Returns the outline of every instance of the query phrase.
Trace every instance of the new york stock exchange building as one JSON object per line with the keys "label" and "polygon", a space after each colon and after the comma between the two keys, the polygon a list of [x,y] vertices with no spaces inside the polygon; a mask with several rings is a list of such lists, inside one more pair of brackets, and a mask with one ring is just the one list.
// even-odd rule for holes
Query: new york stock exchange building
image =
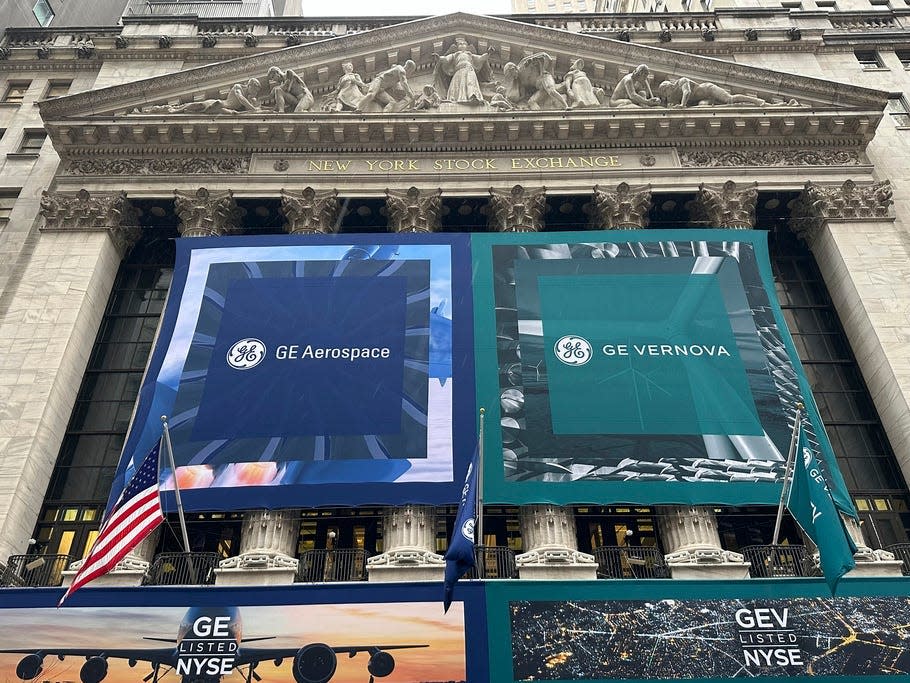
{"label": "new york stock exchange building", "polygon": [[[832,4],[691,11],[330,20],[139,13],[104,28],[8,28],[0,44],[0,588],[0,680],[110,682],[295,681],[482,682],[888,676],[910,675],[910,493],[910,197],[906,168],[910,152],[910,8],[895,2],[848,10]],[[108,558],[156,514],[159,499],[166,519],[105,573],[55,606],[86,564],[104,519]],[[451,545],[473,555],[443,612],[444,555]],[[150,502],[116,525],[144,486]]]}

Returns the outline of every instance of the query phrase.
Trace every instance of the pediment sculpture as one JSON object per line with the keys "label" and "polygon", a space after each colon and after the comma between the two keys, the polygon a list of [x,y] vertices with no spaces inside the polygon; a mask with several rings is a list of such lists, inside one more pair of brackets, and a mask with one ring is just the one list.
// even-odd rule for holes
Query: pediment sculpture
{"label": "pediment sculpture", "polygon": [[340,113],[389,113],[436,110],[449,113],[498,112],[533,110],[723,107],[730,106],[800,106],[796,99],[764,98],[754,94],[738,93],[720,84],[698,81],[692,77],[660,78],[645,64],[639,65],[613,83],[594,81],[586,71],[585,60],[574,58],[565,74],[557,71],[557,59],[545,51],[532,52],[516,62],[507,61],[499,67],[494,58],[498,51],[492,46],[482,53],[464,37],[458,36],[444,54],[433,53],[433,72],[420,74],[414,60],[393,64],[367,78],[358,73],[352,60],[341,63],[342,74],[330,92],[325,86],[318,101],[299,72],[272,66],[265,75],[233,84],[224,97],[179,103],[147,106],[132,113],[144,113],[232,115],[262,113],[290,114],[317,111]]}

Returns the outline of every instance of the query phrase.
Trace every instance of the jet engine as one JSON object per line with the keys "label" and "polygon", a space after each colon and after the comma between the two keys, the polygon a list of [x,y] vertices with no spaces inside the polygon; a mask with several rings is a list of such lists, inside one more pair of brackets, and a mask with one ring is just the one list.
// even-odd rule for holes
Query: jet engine
{"label": "jet engine", "polygon": [[393,656],[387,652],[381,651],[377,651],[371,655],[368,665],[368,672],[373,676],[379,678],[388,676],[394,671],[395,663]]}
{"label": "jet engine", "polygon": [[108,662],[102,657],[96,656],[88,659],[82,667],[80,671],[80,678],[83,683],[100,683],[106,676],[108,672]]}
{"label": "jet engine", "polygon": [[327,644],[315,643],[304,646],[296,654],[293,661],[293,673],[296,683],[325,683],[331,679],[335,672],[337,663],[336,653]]}
{"label": "jet engine", "polygon": [[32,654],[24,656],[17,665],[16,670],[16,674],[19,679],[26,681],[36,678],[43,671],[43,657],[38,654]]}

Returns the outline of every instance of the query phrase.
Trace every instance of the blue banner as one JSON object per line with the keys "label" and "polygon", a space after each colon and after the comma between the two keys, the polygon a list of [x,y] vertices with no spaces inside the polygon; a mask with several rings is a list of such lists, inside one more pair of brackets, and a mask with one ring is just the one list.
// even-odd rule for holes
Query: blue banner
{"label": "blue banner", "polygon": [[[175,273],[158,341],[140,395],[139,406],[112,492],[112,500],[130,474],[136,459],[160,433],[160,415],[168,415],[180,490],[187,510],[219,510],[373,504],[447,504],[458,500],[461,486],[454,473],[464,471],[473,445],[474,402],[469,245],[466,235],[337,235],[221,238],[179,240]],[[162,471],[162,488],[174,489],[174,471]]]}

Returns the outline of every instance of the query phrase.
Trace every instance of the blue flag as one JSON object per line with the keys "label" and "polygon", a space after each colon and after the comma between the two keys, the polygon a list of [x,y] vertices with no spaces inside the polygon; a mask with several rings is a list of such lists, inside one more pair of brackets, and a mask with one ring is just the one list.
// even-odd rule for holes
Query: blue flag
{"label": "blue flag", "polygon": [[468,468],[453,532],[453,537],[450,542],[445,557],[446,563],[444,585],[444,610],[447,611],[451,603],[454,586],[458,579],[475,565],[475,538],[474,538],[477,507],[478,454],[476,450]]}
{"label": "blue flag", "polygon": [[842,520],[820,468],[814,451],[808,442],[805,433],[801,428],[798,442],[788,506],[790,512],[805,532],[818,547],[822,572],[833,594],[840,578],[855,567],[854,555],[856,547],[844,528]]}

